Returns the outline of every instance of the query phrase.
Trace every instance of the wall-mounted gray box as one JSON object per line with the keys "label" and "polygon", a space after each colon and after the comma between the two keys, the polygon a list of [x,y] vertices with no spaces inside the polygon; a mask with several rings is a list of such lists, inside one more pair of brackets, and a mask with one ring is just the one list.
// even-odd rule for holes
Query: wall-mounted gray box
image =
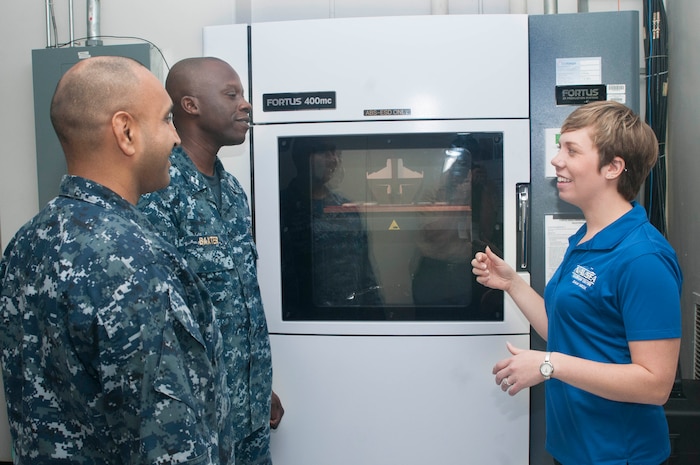
{"label": "wall-mounted gray box", "polygon": [[81,60],[93,56],[123,56],[135,59],[150,69],[163,82],[164,62],[153,46],[147,43],[137,44],[36,49],[32,52],[35,128],[39,208],[43,207],[46,203],[57,195],[60,182],[67,169],[63,152],[50,120],[50,105],[57,83],[67,70]]}

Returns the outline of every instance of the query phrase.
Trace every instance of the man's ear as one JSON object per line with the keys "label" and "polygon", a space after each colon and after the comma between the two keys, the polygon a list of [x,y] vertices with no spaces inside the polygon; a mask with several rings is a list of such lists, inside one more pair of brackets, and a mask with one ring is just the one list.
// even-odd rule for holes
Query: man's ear
{"label": "man's ear", "polygon": [[620,176],[624,172],[626,168],[624,159],[618,156],[617,156],[604,168],[606,171],[606,179],[614,179]]}
{"label": "man's ear", "polygon": [[123,111],[119,111],[112,116],[112,130],[116,141],[123,153],[129,156],[133,156],[136,152],[136,138],[138,130],[135,119],[127,112]]}
{"label": "man's ear", "polygon": [[198,98],[186,95],[181,98],[180,103],[183,110],[187,113],[193,115],[199,114]]}

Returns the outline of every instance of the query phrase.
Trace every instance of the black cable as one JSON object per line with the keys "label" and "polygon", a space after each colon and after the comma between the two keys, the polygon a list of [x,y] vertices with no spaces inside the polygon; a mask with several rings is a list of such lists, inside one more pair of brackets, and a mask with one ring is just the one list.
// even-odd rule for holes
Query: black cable
{"label": "black cable", "polygon": [[667,113],[668,67],[668,26],[663,0],[645,0],[643,7],[645,34],[644,42],[646,65],[646,115],[645,120],[654,131],[659,143],[659,159],[651,171],[645,185],[645,206],[650,221],[662,234],[667,235],[666,210],[666,197],[667,193],[666,178],[666,147]]}
{"label": "black cable", "polygon": [[90,37],[83,37],[64,43],[56,45],[56,48],[66,47],[84,40],[93,39],[120,39],[137,40],[145,42],[149,44],[155,48],[158,52],[161,57],[166,68],[169,72],[170,67],[161,49],[154,43],[144,38],[133,36],[125,36],[103,35],[98,36]]}

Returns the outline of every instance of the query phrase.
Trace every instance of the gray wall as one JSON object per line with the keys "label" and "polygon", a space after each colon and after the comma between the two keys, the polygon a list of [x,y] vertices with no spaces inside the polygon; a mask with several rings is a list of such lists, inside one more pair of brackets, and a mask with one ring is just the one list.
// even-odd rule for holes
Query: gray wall
{"label": "gray wall", "polygon": [[682,371],[685,378],[699,377],[693,374],[693,353],[698,353],[696,327],[696,305],[700,305],[700,202],[700,146],[697,141],[700,130],[700,39],[700,3],[696,0],[667,0],[666,4],[669,26],[669,86],[668,169],[668,228],[670,241],[678,253],[684,276],[684,286],[682,302],[683,310]]}

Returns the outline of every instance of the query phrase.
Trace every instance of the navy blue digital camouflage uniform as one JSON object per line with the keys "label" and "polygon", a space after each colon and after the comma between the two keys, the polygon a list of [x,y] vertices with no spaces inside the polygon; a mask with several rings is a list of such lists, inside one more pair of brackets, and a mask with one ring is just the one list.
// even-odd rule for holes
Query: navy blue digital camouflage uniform
{"label": "navy blue digital camouflage uniform", "polygon": [[231,397],[231,417],[227,424],[231,429],[236,445],[236,465],[242,465],[271,463],[269,448],[269,428],[272,385],[272,366],[268,331],[257,279],[257,252],[252,233],[252,223],[246,195],[236,178],[226,171],[218,158],[215,163],[215,170],[220,179],[221,190],[220,209],[208,183],[181,147],[176,147],[171,155],[170,184],[166,189],[143,196],[138,205],[166,240],[173,243],[206,285],[214,302],[224,341],[224,358],[228,371],[228,381]]}
{"label": "navy blue digital camouflage uniform", "polygon": [[65,176],[58,196],[12,238],[0,263],[0,347],[15,464],[211,464],[230,463],[228,457],[219,457],[218,432],[229,407],[221,361],[222,340],[214,319],[214,310],[205,287],[175,250],[155,233],[147,219],[131,204],[107,188],[81,177]]}

